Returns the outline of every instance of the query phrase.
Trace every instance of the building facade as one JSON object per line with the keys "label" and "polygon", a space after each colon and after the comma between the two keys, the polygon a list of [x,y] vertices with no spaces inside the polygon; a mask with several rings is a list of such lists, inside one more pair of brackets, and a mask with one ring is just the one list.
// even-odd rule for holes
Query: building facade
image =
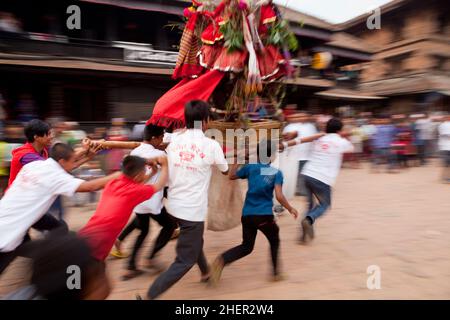
{"label": "building facade", "polygon": [[[75,2],[66,0],[54,1],[2,0],[0,6],[0,91],[6,103],[5,107],[8,119],[16,119],[21,116],[60,117],[86,123],[106,122],[115,117],[123,117],[132,122],[149,118],[156,100],[175,84],[171,76],[176,59],[183,21],[183,9],[189,5],[189,1],[164,0],[81,0],[74,3],[80,8],[81,29],[70,29],[66,23],[72,14],[66,10]],[[294,63],[298,67],[297,78],[289,80],[285,104],[294,104],[299,109],[321,112],[335,113],[342,106],[351,106],[359,110],[378,107],[384,102],[381,96],[357,91],[361,75],[360,65],[371,61],[374,48],[369,45],[361,45],[359,39],[329,23],[302,13],[281,7],[281,11],[288,20],[300,43],[300,49],[294,55]]]}
{"label": "building facade", "polygon": [[450,24],[449,20],[450,8],[448,1],[440,0],[419,1],[415,0],[394,0],[381,8],[381,29],[369,30],[366,25],[368,14],[358,17],[339,26],[340,29],[360,38],[367,44],[375,48],[372,62],[365,65],[361,74],[360,90],[369,91],[388,98],[383,110],[390,113],[400,113],[446,111],[450,111]]}

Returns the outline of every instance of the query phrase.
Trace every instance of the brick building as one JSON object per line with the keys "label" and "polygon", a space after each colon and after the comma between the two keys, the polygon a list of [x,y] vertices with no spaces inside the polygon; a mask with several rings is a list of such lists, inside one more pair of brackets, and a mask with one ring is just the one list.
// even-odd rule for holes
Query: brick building
{"label": "brick building", "polygon": [[450,105],[450,13],[450,7],[447,0],[430,0],[426,1],[412,0],[395,0],[381,7],[381,29],[369,30],[365,24],[369,15],[363,15],[342,24],[337,28],[359,38],[375,49],[372,62],[365,65],[361,74],[360,91],[369,91],[378,95],[387,97],[383,110],[394,113],[403,113],[433,111],[449,111]]}

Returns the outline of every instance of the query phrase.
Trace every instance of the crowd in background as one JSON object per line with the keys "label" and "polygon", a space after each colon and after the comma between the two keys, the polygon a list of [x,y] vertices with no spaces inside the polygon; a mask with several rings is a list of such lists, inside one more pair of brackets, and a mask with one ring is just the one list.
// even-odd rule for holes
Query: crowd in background
{"label": "crowd in background", "polygon": [[[408,167],[426,165],[430,158],[443,156],[446,166],[449,166],[449,116],[444,114],[380,115],[373,115],[369,113],[363,113],[358,116],[343,118],[344,130],[356,149],[353,153],[345,155],[343,165],[352,168],[359,168],[363,161],[370,161],[373,171],[378,172],[383,169],[389,172],[397,172]],[[56,118],[46,119],[52,125],[55,142],[64,142],[75,147],[86,137],[96,140],[103,139],[118,141],[140,140],[145,126],[143,122],[129,126],[123,118],[112,119],[110,127],[97,126],[89,132],[84,131],[77,122],[66,121]],[[3,193],[7,183],[12,150],[24,143],[23,127],[25,121],[5,122],[2,117],[0,125],[0,188]],[[102,151],[94,160],[82,166],[74,175],[87,179],[104,175],[119,170],[121,160],[125,154],[125,150],[116,149]],[[290,113],[284,120],[286,124],[285,129],[296,128],[300,135],[308,136],[322,130],[322,126],[332,116],[321,114],[313,114],[298,111]],[[96,202],[97,194],[78,196],[70,200],[71,205],[78,206]],[[298,155],[304,162],[308,159]]]}
{"label": "crowd in background", "polygon": [[[359,168],[361,161],[370,161],[374,171],[380,171],[384,166],[388,172],[398,172],[398,170],[414,166],[426,165],[431,158],[442,157],[448,166],[449,138],[449,116],[444,114],[418,114],[406,115],[402,114],[388,115],[373,115],[369,113],[364,113],[356,117],[349,117],[343,118],[345,133],[355,147],[354,153],[344,155],[344,165],[353,168]],[[316,115],[305,112],[299,112],[287,116],[288,126],[300,126],[300,134],[304,131],[304,136],[315,133],[311,126],[315,127],[318,132],[323,125],[331,116],[327,115]]]}
{"label": "crowd in background", "polygon": [[[120,118],[113,119],[110,127],[95,127],[92,131],[88,132],[80,127],[79,123],[71,121],[66,121],[56,118],[51,118],[46,120],[52,126],[53,143],[62,142],[76,148],[84,138],[89,138],[93,140],[99,140],[104,139],[116,141],[126,141],[133,137],[124,120]],[[8,181],[10,162],[12,157],[11,152],[26,142],[23,131],[25,122],[2,122],[0,145],[0,189],[2,194],[4,192]],[[118,149],[112,150],[102,150],[94,159],[75,170],[74,175],[83,179],[92,179],[115,171],[120,170],[120,164],[124,156],[126,151]],[[91,203],[96,203],[97,197],[96,193],[77,195],[70,199],[70,205],[79,206]]]}

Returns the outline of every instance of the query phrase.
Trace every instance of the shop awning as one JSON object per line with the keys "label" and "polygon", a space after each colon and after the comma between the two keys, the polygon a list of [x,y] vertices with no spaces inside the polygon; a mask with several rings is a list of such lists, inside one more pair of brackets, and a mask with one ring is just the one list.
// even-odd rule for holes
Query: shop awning
{"label": "shop awning", "polygon": [[62,59],[47,59],[37,60],[27,59],[0,59],[0,65],[12,65],[36,67],[67,69],[77,69],[86,70],[107,71],[111,72],[134,73],[164,75],[170,76],[174,72],[172,68],[143,67],[119,64],[112,64],[89,61]]}
{"label": "shop awning", "polygon": [[82,2],[86,2],[107,5],[125,8],[133,10],[150,11],[159,12],[177,15],[183,15],[183,8],[171,5],[160,4],[141,1],[119,0],[81,0]]}
{"label": "shop awning", "polygon": [[379,96],[370,93],[355,91],[357,90],[345,89],[331,89],[329,90],[323,91],[315,93],[315,95],[331,99],[336,99],[359,100],[377,100],[386,99],[385,97]]}
{"label": "shop awning", "polygon": [[300,86],[309,87],[326,88],[330,88],[334,86],[334,82],[329,80],[323,79],[319,79],[307,78],[297,77],[299,78],[292,79],[288,79],[284,82],[287,84]]}

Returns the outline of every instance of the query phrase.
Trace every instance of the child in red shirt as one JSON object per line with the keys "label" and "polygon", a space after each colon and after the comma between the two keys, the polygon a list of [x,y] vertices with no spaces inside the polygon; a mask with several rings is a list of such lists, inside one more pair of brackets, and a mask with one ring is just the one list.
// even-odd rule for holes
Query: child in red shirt
{"label": "child in red shirt", "polygon": [[[79,231],[79,235],[86,238],[91,248],[91,253],[94,258],[100,261],[104,261],[114,244],[119,234],[125,226],[135,206],[152,197],[154,193],[162,189],[166,183],[168,178],[167,157],[159,157],[154,160],[146,160],[142,158],[134,156],[128,156],[123,160],[122,167],[123,174],[120,177],[109,182],[105,187],[95,213],[84,227]],[[146,165],[156,166],[161,165],[161,171],[158,181],[153,185],[145,185],[144,183],[151,178],[152,174],[157,172],[153,169],[151,174],[146,173]]]}

